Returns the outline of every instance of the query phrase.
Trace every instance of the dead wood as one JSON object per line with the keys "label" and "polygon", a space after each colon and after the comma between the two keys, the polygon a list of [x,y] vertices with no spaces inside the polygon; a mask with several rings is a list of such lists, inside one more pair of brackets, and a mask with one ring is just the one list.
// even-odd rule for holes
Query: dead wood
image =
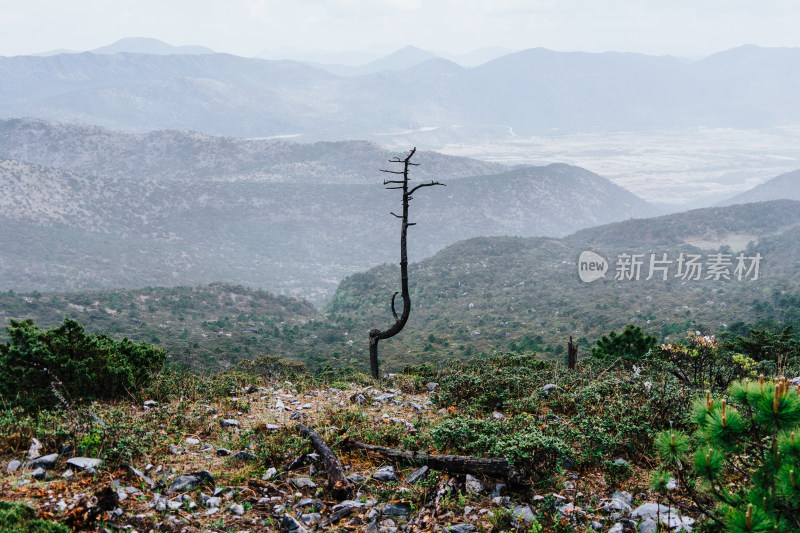
{"label": "dead wood", "polygon": [[520,478],[520,472],[505,458],[487,458],[453,455],[431,455],[424,452],[412,452],[371,445],[355,441],[348,440],[343,443],[343,448],[360,450],[391,460],[417,466],[427,466],[432,469],[447,472],[453,474],[462,474],[481,475],[508,480],[516,480]]}
{"label": "dead wood", "polygon": [[346,477],[341,462],[338,457],[318,434],[309,428],[302,424],[297,424],[298,430],[311,441],[313,447],[321,457],[328,475],[330,489],[336,496],[345,496],[351,493],[353,489],[353,485]]}

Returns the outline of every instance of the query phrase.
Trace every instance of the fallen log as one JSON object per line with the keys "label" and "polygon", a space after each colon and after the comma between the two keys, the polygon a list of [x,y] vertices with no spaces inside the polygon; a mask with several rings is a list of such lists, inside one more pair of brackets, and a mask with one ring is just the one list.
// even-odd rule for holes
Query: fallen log
{"label": "fallen log", "polygon": [[311,441],[312,445],[322,459],[328,475],[330,489],[336,496],[345,496],[351,493],[353,489],[353,485],[346,477],[341,463],[338,457],[318,434],[303,424],[297,423],[298,430]]}
{"label": "fallen log", "polygon": [[521,473],[505,458],[487,458],[453,455],[431,455],[424,452],[412,452],[371,445],[355,441],[347,440],[341,446],[346,449],[355,449],[378,455],[384,458],[412,465],[427,466],[432,469],[458,474],[485,475],[491,477],[509,480],[518,480]]}

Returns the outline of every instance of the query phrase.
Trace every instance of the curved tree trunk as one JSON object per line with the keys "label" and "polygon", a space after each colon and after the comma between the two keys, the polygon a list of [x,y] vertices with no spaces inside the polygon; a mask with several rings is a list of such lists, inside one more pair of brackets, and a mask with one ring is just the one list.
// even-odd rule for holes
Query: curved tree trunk
{"label": "curved tree trunk", "polygon": [[396,311],[395,303],[397,292],[392,296],[391,307],[395,320],[394,324],[384,331],[374,328],[369,332],[370,365],[372,377],[376,380],[380,378],[379,370],[378,347],[379,341],[393,337],[403,329],[409,317],[411,308],[411,302],[408,285],[407,232],[409,227],[415,224],[408,221],[409,203],[414,192],[420,188],[425,187],[444,184],[433,181],[415,186],[409,190],[409,166],[418,166],[410,161],[416,150],[415,148],[410,151],[407,157],[403,159],[396,158],[389,161],[396,163],[404,163],[403,171],[396,171],[382,170],[385,172],[404,176],[402,180],[385,180],[383,185],[389,185],[386,189],[401,189],[403,193],[402,202],[403,208],[402,215],[391,214],[402,220],[400,246],[401,289],[400,293],[403,303],[403,310],[399,317]]}

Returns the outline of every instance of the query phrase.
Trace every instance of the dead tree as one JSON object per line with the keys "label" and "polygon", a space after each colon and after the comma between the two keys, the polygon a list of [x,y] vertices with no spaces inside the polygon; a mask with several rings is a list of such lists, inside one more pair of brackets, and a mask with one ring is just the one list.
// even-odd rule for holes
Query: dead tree
{"label": "dead tree", "polygon": [[397,189],[402,190],[402,216],[392,212],[393,216],[402,220],[401,229],[400,251],[401,289],[400,293],[403,301],[403,310],[399,317],[396,311],[395,302],[398,291],[393,294],[391,301],[391,308],[395,321],[393,325],[383,331],[373,327],[369,333],[369,342],[371,374],[374,379],[379,379],[378,344],[380,340],[391,338],[397,334],[404,328],[411,311],[411,303],[408,286],[408,267],[406,238],[408,228],[416,224],[408,222],[409,202],[413,198],[412,194],[421,188],[444,184],[434,181],[417,185],[409,188],[409,167],[419,165],[410,162],[416,150],[414,147],[404,159],[396,158],[390,160],[390,162],[403,164],[403,171],[387,170],[381,170],[383,172],[402,176],[402,179],[396,179],[384,180],[385,189]]}
{"label": "dead tree", "polygon": [[568,364],[568,369],[574,370],[576,365],[577,360],[578,350],[577,345],[573,343],[572,337],[570,335],[568,346],[568,356],[567,360]]}

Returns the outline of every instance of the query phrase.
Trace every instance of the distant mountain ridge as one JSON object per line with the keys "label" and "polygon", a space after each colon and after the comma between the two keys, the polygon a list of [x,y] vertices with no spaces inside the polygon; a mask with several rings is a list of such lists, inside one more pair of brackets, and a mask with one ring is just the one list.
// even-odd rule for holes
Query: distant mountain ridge
{"label": "distant mountain ridge", "polygon": [[109,45],[101,47],[91,50],[92,53],[101,54],[129,53],[163,55],[182,54],[212,54],[217,52],[207,47],[191,45],[185,46],[173,46],[157,39],[140,37],[133,37],[131,38],[123,38]]}
{"label": "distant mountain ridge", "polygon": [[65,54],[46,57],[20,56],[0,59],[0,116],[87,123],[140,132],[162,129],[193,130],[216,136],[259,137],[297,134],[308,140],[352,138],[386,139],[380,135],[420,130],[434,131],[439,142],[500,136],[645,129],[693,126],[753,128],[800,123],[800,70],[791,67],[800,63],[800,49],[774,49],[741,47],[690,63],[675,58],[616,53],[590,54],[533,49],[507,55],[469,69],[437,57],[401,70],[389,70],[345,78],[298,62],[249,59],[228,55]]}
{"label": "distant mountain ridge", "polygon": [[[135,135],[89,127],[13,120],[0,122],[0,175],[0,246],[4,251],[0,266],[0,289],[77,290],[95,288],[189,285],[225,281],[305,297],[317,303],[325,300],[342,277],[377,264],[397,261],[397,222],[389,213],[397,209],[397,191],[384,190],[382,169],[393,169],[388,160],[393,154],[364,141],[305,144],[282,141],[247,141],[171,131]],[[414,182],[435,179],[448,185],[422,191],[412,204],[413,230],[408,249],[412,260],[419,260],[456,241],[480,235],[563,236],[589,225],[651,214],[653,208],[633,194],[584,169],[563,165],[514,168],[422,151],[415,155]]]}
{"label": "distant mountain ridge", "polygon": [[729,205],[785,199],[794,200],[800,200],[800,170],[796,170],[776,177],[750,190],[723,201],[718,205]]}

